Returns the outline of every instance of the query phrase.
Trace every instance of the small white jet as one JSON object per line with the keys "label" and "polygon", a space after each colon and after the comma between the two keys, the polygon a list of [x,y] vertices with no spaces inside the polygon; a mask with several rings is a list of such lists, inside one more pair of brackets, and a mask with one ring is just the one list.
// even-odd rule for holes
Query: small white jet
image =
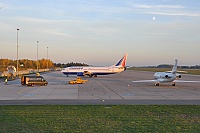
{"label": "small white jet", "polygon": [[109,67],[96,67],[88,66],[90,67],[79,66],[69,67],[62,69],[62,73],[68,76],[69,75],[85,76],[94,77],[92,76],[97,77],[97,75],[105,75],[119,73],[126,70],[126,65],[127,55],[129,54],[125,54],[121,60],[116,63],[118,64],[114,65],[113,65]]}
{"label": "small white jet", "polygon": [[156,86],[159,86],[160,83],[171,82],[172,82],[172,86],[175,86],[175,82],[200,82],[198,81],[189,81],[179,80],[177,79],[181,78],[181,74],[176,73],[177,69],[177,66],[178,60],[175,60],[175,64],[172,69],[172,71],[162,72],[156,72],[154,75],[154,80],[148,80],[132,81],[133,82],[151,82],[155,83]]}

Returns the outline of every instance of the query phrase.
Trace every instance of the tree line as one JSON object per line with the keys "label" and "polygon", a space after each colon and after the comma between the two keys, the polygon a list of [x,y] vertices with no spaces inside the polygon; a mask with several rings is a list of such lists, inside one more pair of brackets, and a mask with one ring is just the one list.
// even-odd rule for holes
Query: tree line
{"label": "tree line", "polygon": [[[173,68],[173,65],[163,64],[156,66],[144,66],[142,67],[149,68]],[[177,68],[186,69],[200,69],[200,65],[196,65],[192,66],[177,66]]]}
{"label": "tree line", "polygon": [[[194,65],[196,66],[177,66],[178,68],[187,69],[200,69],[200,66],[198,65]],[[174,65],[160,64],[162,65],[158,65],[157,68],[172,68],[173,66]]]}
{"label": "tree line", "polygon": [[57,67],[63,68],[67,67],[76,66],[90,66],[84,63],[77,63],[71,62],[66,64],[62,63],[55,63],[54,66]]}
{"label": "tree line", "polygon": [[[45,58],[38,60],[38,68],[40,69],[53,68],[58,67],[63,68],[73,66],[88,66],[87,64],[83,63],[76,63],[72,62],[64,64],[65,63],[54,63],[50,60],[44,59]],[[18,62],[18,70],[36,69],[37,69],[37,61],[35,60],[23,59],[19,59]],[[17,60],[5,59],[0,59],[0,71],[6,71],[8,66],[10,66],[11,65],[16,67],[17,69]]]}
{"label": "tree line", "polygon": [[[22,59],[18,60],[18,70],[36,69],[37,69],[37,61],[33,60],[25,59]],[[0,71],[6,71],[8,66],[12,65],[13,66],[17,67],[17,60],[5,59],[0,59]],[[38,60],[38,67],[39,69],[54,68],[54,64],[51,60],[43,59],[45,58]]]}

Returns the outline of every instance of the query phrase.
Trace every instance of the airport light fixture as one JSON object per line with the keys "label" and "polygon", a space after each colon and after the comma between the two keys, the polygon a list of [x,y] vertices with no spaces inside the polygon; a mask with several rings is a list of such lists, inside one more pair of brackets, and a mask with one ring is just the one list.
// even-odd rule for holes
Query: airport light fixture
{"label": "airport light fixture", "polygon": [[18,43],[18,34],[19,28],[17,28],[17,69],[16,73],[18,76],[18,66],[19,62],[18,55],[18,46],[19,48]]}

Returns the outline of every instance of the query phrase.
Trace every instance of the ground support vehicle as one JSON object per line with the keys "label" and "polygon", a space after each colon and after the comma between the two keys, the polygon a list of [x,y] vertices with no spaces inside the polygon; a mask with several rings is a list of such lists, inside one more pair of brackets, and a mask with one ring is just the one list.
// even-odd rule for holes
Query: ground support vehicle
{"label": "ground support vehicle", "polygon": [[79,77],[78,76],[76,80],[73,80],[69,81],[69,84],[82,84],[88,82],[88,80],[84,80]]}
{"label": "ground support vehicle", "polygon": [[21,84],[24,85],[31,86],[38,85],[45,86],[49,83],[41,76],[22,76],[21,79]]}

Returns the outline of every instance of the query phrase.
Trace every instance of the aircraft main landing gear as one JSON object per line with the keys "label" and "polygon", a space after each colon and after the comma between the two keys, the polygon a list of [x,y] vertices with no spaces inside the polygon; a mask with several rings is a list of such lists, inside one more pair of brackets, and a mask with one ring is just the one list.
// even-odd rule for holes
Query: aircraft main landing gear
{"label": "aircraft main landing gear", "polygon": [[175,82],[174,83],[173,81],[172,86],[175,86]]}

